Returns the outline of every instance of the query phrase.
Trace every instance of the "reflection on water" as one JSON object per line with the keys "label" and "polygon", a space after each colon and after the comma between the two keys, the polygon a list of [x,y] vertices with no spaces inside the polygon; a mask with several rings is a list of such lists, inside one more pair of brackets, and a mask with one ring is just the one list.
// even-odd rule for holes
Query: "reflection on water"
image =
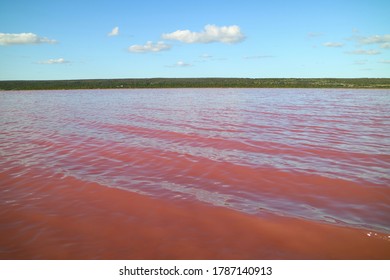
{"label": "reflection on water", "polygon": [[[390,92],[385,90],[237,89],[151,89],[145,90],[105,90],[0,92],[0,225],[9,236],[0,238],[0,258],[334,258],[389,257],[390,201]],[[310,231],[313,242],[324,243],[315,232],[329,232],[342,238],[325,244],[326,250],[338,248],[339,252],[327,255],[322,247],[314,247],[307,235]],[[366,253],[351,251],[344,256],[339,241],[346,236],[351,240],[351,247],[368,242]],[[247,239],[244,245],[233,240],[232,233],[244,234],[231,229],[228,235],[222,228],[240,223]],[[120,249],[129,234],[139,241]],[[277,242],[278,238],[285,240],[286,228],[293,237],[288,244]],[[260,245],[255,237],[261,231],[265,237]],[[251,248],[257,244],[268,248],[259,252]],[[148,242],[150,247],[145,248],[138,243]],[[298,233],[306,226],[305,237]],[[57,245],[57,254],[51,249]],[[92,234],[92,240],[85,239]]]}

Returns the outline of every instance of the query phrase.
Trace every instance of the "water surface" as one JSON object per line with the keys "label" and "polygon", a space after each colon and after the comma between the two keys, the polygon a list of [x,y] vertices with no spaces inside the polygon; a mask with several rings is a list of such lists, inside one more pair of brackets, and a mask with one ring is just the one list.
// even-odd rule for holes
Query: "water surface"
{"label": "water surface", "polygon": [[302,89],[137,89],[131,90],[101,90],[0,92],[0,258],[273,258],[389,258],[390,246],[390,91],[386,90]]}

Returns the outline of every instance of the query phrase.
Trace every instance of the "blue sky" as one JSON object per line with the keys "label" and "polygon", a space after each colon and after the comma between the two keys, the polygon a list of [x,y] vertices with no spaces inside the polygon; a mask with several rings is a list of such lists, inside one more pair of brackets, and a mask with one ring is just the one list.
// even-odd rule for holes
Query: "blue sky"
{"label": "blue sky", "polygon": [[334,0],[326,1],[264,1],[260,0],[222,1],[201,0],[191,1],[128,1],[36,0],[32,1],[4,0],[0,2],[0,80],[25,80],[111,78],[188,77],[248,77],[253,78],[304,77],[390,77],[390,1],[383,0],[353,1]]}

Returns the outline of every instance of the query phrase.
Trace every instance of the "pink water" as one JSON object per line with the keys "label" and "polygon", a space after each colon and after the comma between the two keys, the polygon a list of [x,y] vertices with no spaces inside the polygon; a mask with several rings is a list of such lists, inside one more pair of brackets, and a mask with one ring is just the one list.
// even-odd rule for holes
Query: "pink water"
{"label": "pink water", "polygon": [[0,259],[390,259],[390,90],[268,89],[181,89],[135,90],[104,90],[0,92]]}

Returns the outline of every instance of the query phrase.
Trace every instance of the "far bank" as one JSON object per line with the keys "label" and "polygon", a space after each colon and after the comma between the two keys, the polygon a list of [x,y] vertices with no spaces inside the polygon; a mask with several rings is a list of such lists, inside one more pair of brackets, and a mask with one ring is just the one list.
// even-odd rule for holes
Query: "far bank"
{"label": "far bank", "polygon": [[350,78],[346,79],[342,78],[145,78],[143,79],[94,79],[72,80],[30,80],[0,81],[0,90],[44,90],[67,89],[100,89],[123,88],[362,88],[385,89],[390,88],[390,78]]}

